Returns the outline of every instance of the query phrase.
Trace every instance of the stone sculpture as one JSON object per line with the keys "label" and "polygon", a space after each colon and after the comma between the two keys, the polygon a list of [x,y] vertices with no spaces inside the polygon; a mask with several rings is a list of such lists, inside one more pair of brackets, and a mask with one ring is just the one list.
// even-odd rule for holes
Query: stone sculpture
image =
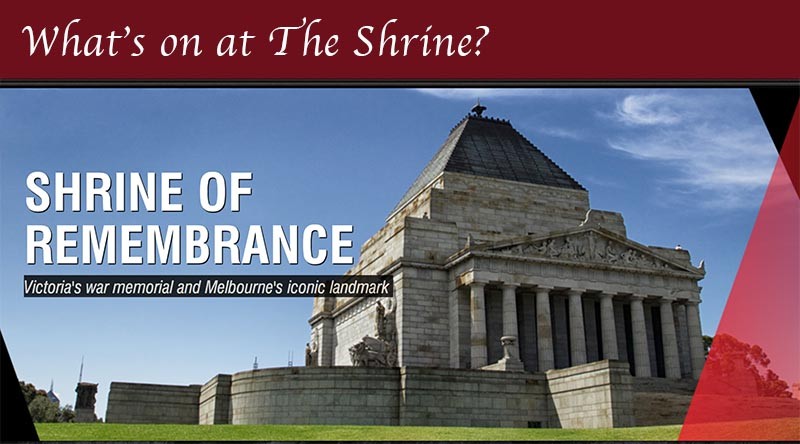
{"label": "stone sculpture", "polygon": [[376,337],[368,336],[364,336],[361,341],[349,348],[351,361],[354,366],[373,367],[394,367],[397,363],[396,331],[394,311],[390,300],[390,310],[387,314],[386,309],[380,301],[377,301],[376,306],[375,317]]}

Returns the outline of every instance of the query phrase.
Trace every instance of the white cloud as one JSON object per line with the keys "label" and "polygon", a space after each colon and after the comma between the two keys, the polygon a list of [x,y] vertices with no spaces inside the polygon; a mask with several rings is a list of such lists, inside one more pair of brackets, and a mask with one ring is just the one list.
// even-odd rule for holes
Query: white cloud
{"label": "white cloud", "polygon": [[548,136],[561,138],[563,139],[580,140],[584,139],[583,135],[579,132],[575,130],[570,129],[561,127],[547,126],[539,126],[534,129],[534,131]]}
{"label": "white cloud", "polygon": [[626,97],[619,103],[618,102],[615,117],[622,122],[633,125],[671,125],[681,122],[682,118],[682,114],[686,114],[689,110],[686,102],[664,94],[649,94],[645,95],[630,95]]}
{"label": "white cloud", "polygon": [[763,191],[771,176],[777,156],[764,125],[752,119],[743,119],[728,109],[728,104],[718,98],[702,97],[698,95],[654,94],[641,95],[631,94],[617,103],[615,118],[627,126],[636,124],[640,127],[627,130],[608,141],[610,147],[639,159],[662,163],[670,167],[668,174],[672,175],[661,180],[679,188],[677,195],[697,201],[708,207],[730,209],[759,205]]}
{"label": "white cloud", "polygon": [[624,184],[616,180],[613,180],[609,177],[600,177],[592,175],[582,177],[582,180],[585,180],[586,182],[597,186],[609,188],[615,188],[619,189],[624,188]]}

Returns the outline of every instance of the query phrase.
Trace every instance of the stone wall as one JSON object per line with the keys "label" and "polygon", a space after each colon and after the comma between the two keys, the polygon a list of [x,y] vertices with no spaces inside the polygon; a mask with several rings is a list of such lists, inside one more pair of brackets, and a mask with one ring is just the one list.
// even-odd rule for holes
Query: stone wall
{"label": "stone wall", "polygon": [[531,427],[547,427],[548,413],[545,394],[547,390],[545,378],[541,374],[500,372],[460,369],[402,368],[401,373],[403,394],[400,409],[400,425],[431,426]]}
{"label": "stone wall", "polygon": [[604,360],[559,370],[550,370],[546,372],[550,393],[548,397],[551,407],[551,426],[566,428],[596,428],[629,427],[634,425],[633,416],[633,397],[631,377],[626,362]]}
{"label": "stone wall", "polygon": [[448,367],[450,363],[450,307],[449,303],[452,281],[449,274],[441,267],[427,264],[443,263],[448,256],[464,246],[459,244],[457,227],[451,223],[444,223],[428,219],[406,218],[404,238],[403,255],[406,262],[401,269],[402,279],[401,289],[397,292],[398,306],[397,320],[398,332],[398,350],[399,366],[410,366]]}
{"label": "stone wall", "polygon": [[106,416],[106,422],[113,423],[154,423],[199,424],[198,410],[201,385],[180,386],[171,385],[112,382],[110,388]]}
{"label": "stone wall", "polygon": [[248,371],[233,375],[231,389],[232,424],[326,424],[478,426],[509,427],[547,427],[549,414],[545,395],[548,388],[543,374],[495,372],[451,369],[416,368],[373,368],[351,367],[329,368],[305,368],[299,367]]}
{"label": "stone wall", "polygon": [[451,255],[465,246],[466,242],[466,233],[462,233],[457,225],[451,222],[426,218],[419,218],[407,217],[404,222],[403,251],[403,260],[421,263],[442,263]]}
{"label": "stone wall", "polygon": [[697,381],[692,379],[673,380],[653,377],[649,378],[633,377],[634,405],[634,415],[637,426],[647,426],[677,424],[682,424],[689,407],[696,385]]}
{"label": "stone wall", "polygon": [[[202,386],[174,386],[112,382],[107,415],[108,422],[231,424],[342,424],[375,425],[598,428],[633,426],[633,395],[627,363],[615,361],[601,361],[565,369],[538,373],[436,368],[297,367],[253,370],[229,375],[218,375]],[[657,381],[637,392],[637,403],[658,387]]]}
{"label": "stone wall", "polygon": [[398,298],[397,326],[398,330],[398,365],[405,366],[448,367],[450,347],[449,312],[449,283],[447,271],[418,267],[404,266],[402,270],[402,290]]}
{"label": "stone wall", "polygon": [[231,420],[231,375],[219,374],[202,386],[199,399],[199,424],[230,424]]}
{"label": "stone wall", "polygon": [[237,373],[232,376],[231,391],[232,424],[338,424],[397,425],[400,390],[399,368],[331,367],[295,367],[254,370]]}
{"label": "stone wall", "polygon": [[582,224],[593,224],[613,232],[627,238],[626,228],[623,217],[620,213],[616,212],[591,209],[589,213],[586,214],[586,219]]}
{"label": "stone wall", "polygon": [[589,207],[588,193],[586,191],[552,187],[451,172],[444,172],[441,177],[443,187],[431,189],[430,202],[430,217],[434,220],[454,223],[458,226],[460,239],[465,239],[469,233],[475,241],[493,241],[530,234],[543,234],[552,231],[577,227],[584,220]]}

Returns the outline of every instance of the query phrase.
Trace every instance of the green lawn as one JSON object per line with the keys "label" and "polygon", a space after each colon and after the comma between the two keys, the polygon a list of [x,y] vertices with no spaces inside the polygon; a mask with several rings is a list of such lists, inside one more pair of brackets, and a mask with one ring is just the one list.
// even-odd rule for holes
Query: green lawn
{"label": "green lawn", "polygon": [[198,441],[207,440],[368,440],[574,440],[602,441],[677,440],[681,425],[668,426],[589,430],[585,429],[520,429],[498,428],[430,427],[360,426],[280,425],[146,425],[107,424],[41,423],[36,425],[41,440],[96,440],[100,441],[129,440],[145,441],[184,440]]}
{"label": "green lawn", "polygon": [[800,441],[800,416],[791,418],[775,418],[712,423],[692,424],[687,424],[684,431],[686,435],[683,439],[694,440],[737,441]]}

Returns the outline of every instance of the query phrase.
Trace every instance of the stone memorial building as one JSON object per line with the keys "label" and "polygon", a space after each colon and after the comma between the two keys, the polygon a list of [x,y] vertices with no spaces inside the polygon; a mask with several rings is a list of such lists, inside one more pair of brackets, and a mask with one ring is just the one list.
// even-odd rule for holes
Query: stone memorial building
{"label": "stone memorial building", "polygon": [[[112,382],[107,418],[109,422],[152,422],[167,415],[175,422],[210,423],[290,423],[552,427],[613,427],[681,422],[704,361],[699,309],[703,263],[694,266],[687,251],[679,247],[647,246],[628,238],[622,214],[590,208],[588,191],[503,119],[484,117],[485,107],[478,105],[451,130],[449,136],[387,217],[385,226],[363,245],[358,263],[347,274],[393,276],[394,296],[386,299],[317,297],[310,320],[311,330],[304,368],[261,369],[216,376],[206,384],[182,387]],[[150,413],[140,399],[155,399]]]}

